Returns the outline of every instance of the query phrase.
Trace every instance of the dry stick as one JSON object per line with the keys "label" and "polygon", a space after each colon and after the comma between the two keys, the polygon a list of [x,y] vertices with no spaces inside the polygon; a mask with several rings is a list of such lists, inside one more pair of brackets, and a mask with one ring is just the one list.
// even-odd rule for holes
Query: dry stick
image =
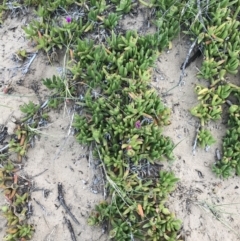
{"label": "dry stick", "polygon": [[56,230],[57,226],[58,225],[55,225],[52,231],[48,234],[44,240],[45,241],[53,241],[54,239],[52,237],[54,234]]}
{"label": "dry stick", "polygon": [[69,219],[67,219],[64,215],[64,219],[67,225],[69,231],[71,235],[71,237],[73,241],[77,241],[76,238],[72,225]]}
{"label": "dry stick", "polygon": [[197,42],[197,39],[195,39],[195,40],[190,47],[186,58],[184,63],[182,67],[182,71],[181,72],[179,81],[177,86],[181,86],[183,81],[183,77],[185,76],[185,69],[188,62],[191,54]]}
{"label": "dry stick", "polygon": [[48,214],[45,207],[38,201],[34,198],[33,199],[41,208],[44,212],[44,213],[47,217]]}
{"label": "dry stick", "polygon": [[79,221],[76,218],[71,212],[69,208],[67,206],[64,199],[63,192],[62,184],[59,181],[58,186],[58,200],[63,207],[70,216],[74,221],[76,223],[79,225],[80,225]]}
{"label": "dry stick", "polygon": [[48,99],[41,105],[40,109],[43,109],[48,105],[49,99]]}
{"label": "dry stick", "polygon": [[206,12],[208,12],[209,4],[209,0],[207,0],[206,8]]}
{"label": "dry stick", "polygon": [[[69,124],[68,137],[70,135],[72,127],[72,125],[74,118],[75,113],[73,113],[71,119],[70,126]],[[74,108],[74,110],[75,110],[75,109]]]}
{"label": "dry stick", "polygon": [[49,224],[45,217],[45,216],[49,215],[48,214],[44,206],[34,198],[33,199],[41,208],[44,212],[43,218],[48,228],[50,229]]}
{"label": "dry stick", "polygon": [[195,40],[190,47],[188,53],[184,62],[182,66],[181,72],[178,84],[174,86],[170,89],[166,91],[166,92],[162,94],[162,97],[167,96],[168,92],[169,92],[177,87],[181,86],[183,81],[183,77],[185,76],[185,70],[186,66],[189,61],[189,59],[194,48],[196,44],[198,39],[195,39]]}
{"label": "dry stick", "polygon": [[108,182],[118,194],[119,196],[128,207],[129,205],[125,199],[124,198],[124,197],[121,192],[123,191],[121,190],[120,190],[115,182],[111,180],[112,179],[108,176],[107,171],[106,169],[100,153],[99,150],[98,146],[96,143],[97,150],[100,160],[102,164],[103,170],[106,177],[106,179]]}
{"label": "dry stick", "polygon": [[201,7],[200,0],[197,0],[197,4],[198,12],[197,16],[199,16],[199,19],[203,26],[204,26],[204,20],[203,20]]}
{"label": "dry stick", "polygon": [[[69,56],[68,56],[69,54],[68,53],[70,49],[70,45],[72,41],[72,38],[71,38],[69,43],[66,47],[65,45],[66,49],[66,50],[63,60],[63,66],[62,71],[63,69],[61,76],[63,79],[64,84],[65,86],[66,98],[67,100],[67,94],[72,97],[72,94],[70,92],[66,78],[67,65],[66,63],[68,62]],[[65,113],[65,108],[67,109],[66,105],[66,101],[65,100],[64,107],[64,111]],[[70,126],[71,128],[71,125]]]}
{"label": "dry stick", "polygon": [[196,133],[193,145],[192,151],[193,155],[195,155],[197,143],[198,138],[198,134],[200,130],[201,126],[198,122],[198,124],[196,129]]}
{"label": "dry stick", "polygon": [[103,183],[103,194],[105,201],[107,199],[107,195],[106,186],[104,178],[105,178],[103,168],[101,168],[101,171]]}
{"label": "dry stick", "polygon": [[[99,168],[101,169],[102,178],[103,182],[103,194],[105,201],[107,197],[107,195],[106,186],[104,178],[105,178],[104,173],[103,167]],[[91,165],[92,151],[92,144],[91,142],[89,149],[89,156],[88,160],[89,164],[89,168]]]}
{"label": "dry stick", "polygon": [[[189,61],[190,56],[197,42],[198,38],[197,37],[190,47],[189,51],[188,52],[187,56],[184,63],[182,67],[182,69],[179,81],[177,86],[181,86],[183,81],[183,77],[185,76],[185,70],[186,66]],[[198,12],[196,17],[197,19],[199,15],[199,21],[200,21],[204,27],[205,29],[206,30],[202,16],[202,12],[200,4],[200,0],[197,0],[197,2]]]}
{"label": "dry stick", "polygon": [[89,167],[91,167],[91,163],[92,151],[92,144],[91,142],[89,149],[89,158],[88,159]]}
{"label": "dry stick", "polygon": [[12,113],[11,112],[4,124],[1,130],[1,133],[4,129],[4,128],[7,124],[9,120],[12,116],[14,112],[13,110]]}
{"label": "dry stick", "polygon": [[47,171],[48,169],[43,170],[45,171],[40,172],[40,173],[33,176],[31,177],[33,178],[37,177],[41,175]]}
{"label": "dry stick", "polygon": [[9,144],[7,144],[7,145],[0,149],[0,153],[9,147]]}
{"label": "dry stick", "polygon": [[71,132],[72,125],[75,113],[73,113],[70,124],[67,136],[63,138],[65,139],[64,140],[63,142],[57,151],[54,157],[53,161],[55,161],[59,156],[62,151],[66,145],[65,145],[68,139]]}
{"label": "dry stick", "polygon": [[198,202],[192,202],[195,204],[202,208],[202,209],[206,211],[208,210],[212,213],[215,218],[228,228],[239,238],[240,238],[240,234],[234,230],[231,226],[226,223],[220,215],[218,210],[215,209],[214,206],[210,205],[209,204],[205,202],[201,202],[197,201]]}
{"label": "dry stick", "polygon": [[215,153],[217,161],[221,161],[222,157],[221,156],[220,150],[217,148],[215,151]]}
{"label": "dry stick", "polygon": [[22,68],[22,73],[25,74],[29,71],[29,68],[33,61],[37,55],[38,52],[34,53],[29,62],[29,63],[26,64],[24,68]]}
{"label": "dry stick", "polygon": [[43,215],[43,218],[48,228],[50,229],[49,224],[45,217],[45,215]]}
{"label": "dry stick", "polygon": [[229,104],[227,105],[232,106],[233,105],[231,101],[230,100],[226,100],[226,104]]}
{"label": "dry stick", "polygon": [[[197,18],[199,15],[199,20],[203,27],[205,32],[209,32],[208,31],[205,25],[204,24],[204,20],[202,16],[202,12],[200,0],[197,0],[197,5],[198,11]],[[206,9],[204,9],[204,13],[205,11],[207,14],[209,5],[209,0],[207,0],[207,1]]]}

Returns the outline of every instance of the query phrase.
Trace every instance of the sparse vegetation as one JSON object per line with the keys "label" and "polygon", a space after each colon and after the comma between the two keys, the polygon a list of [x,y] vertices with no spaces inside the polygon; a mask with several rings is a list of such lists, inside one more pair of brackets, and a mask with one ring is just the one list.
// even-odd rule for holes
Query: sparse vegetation
{"label": "sparse vegetation", "polygon": [[[165,106],[155,90],[150,87],[151,71],[158,54],[168,46],[180,30],[196,42],[197,48],[201,49],[204,59],[197,77],[209,81],[209,87],[197,85],[195,89],[200,103],[189,111],[199,119],[202,127],[197,137],[199,146],[205,147],[214,143],[214,138],[204,126],[207,122],[221,119],[223,110],[231,97],[232,101],[229,108],[228,130],[223,140],[223,157],[212,167],[217,176],[228,178],[233,172],[240,176],[240,151],[239,142],[240,126],[239,87],[226,81],[226,74],[237,74],[239,66],[240,40],[239,33],[239,20],[240,2],[224,0],[197,1],[153,0],[149,2],[124,0],[116,1],[80,1],[64,0],[46,1],[26,0],[24,4],[35,8],[38,20],[34,20],[23,28],[28,38],[36,43],[37,49],[45,51],[50,60],[53,52],[64,49],[65,55],[62,75],[42,80],[43,84],[53,92],[47,103],[48,107],[58,108],[67,98],[75,101],[75,105],[82,110],[76,115],[73,123],[76,139],[79,143],[93,146],[95,158],[99,160],[107,182],[105,187],[110,194],[110,201],[105,201],[97,205],[88,220],[89,225],[98,225],[106,221],[110,227],[109,238],[116,241],[138,238],[144,240],[179,240],[177,236],[182,224],[166,206],[168,194],[174,190],[175,183],[179,180],[171,172],[161,171],[156,167],[157,172],[150,171],[157,161],[174,159],[173,151],[175,146],[169,137],[162,135],[162,128],[170,123],[170,109]],[[14,171],[14,166],[11,161],[1,160],[4,165],[0,173],[0,184],[5,190],[5,195],[13,201],[11,205],[2,207],[3,215],[7,218],[9,228],[4,240],[32,239],[34,228],[25,222],[27,212],[23,207],[28,200],[28,193],[18,194],[18,184]],[[10,150],[17,153],[19,162],[25,154],[34,133],[31,128],[35,128],[46,117],[41,106],[30,102],[20,108],[25,115],[16,130],[16,138],[11,140],[9,144]],[[123,14],[127,14],[140,3],[152,10],[151,23],[155,28],[155,33],[141,36],[135,31],[119,32],[119,22]],[[5,12],[12,11],[4,0],[0,7],[0,16]],[[19,206],[23,208],[19,216],[13,211]],[[12,187],[5,187],[5,180],[11,180]],[[99,29],[104,29],[104,35],[99,36]],[[24,58],[26,52],[18,52]]]}

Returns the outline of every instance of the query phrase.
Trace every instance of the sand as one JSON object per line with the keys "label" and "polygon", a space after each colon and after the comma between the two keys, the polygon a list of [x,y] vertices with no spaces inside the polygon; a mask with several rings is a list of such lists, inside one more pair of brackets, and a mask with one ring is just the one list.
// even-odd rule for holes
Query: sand
{"label": "sand", "polygon": [[[179,36],[173,43],[172,49],[164,51],[159,57],[156,66],[157,71],[153,72],[152,86],[162,95],[172,88],[162,99],[167,106],[172,109],[171,124],[164,129],[164,133],[172,138],[177,145],[174,151],[176,158],[174,162],[163,162],[164,168],[173,171],[180,180],[175,191],[171,194],[168,204],[170,208],[183,223],[181,234],[185,241],[207,241],[238,240],[240,219],[238,202],[240,182],[237,176],[224,181],[216,177],[211,170],[211,166],[215,161],[215,151],[218,147],[221,151],[221,139],[225,132],[224,119],[207,125],[217,141],[208,151],[197,148],[195,153],[192,152],[193,141],[196,133],[197,120],[189,114],[189,109],[198,103],[194,91],[194,86],[199,83],[206,84],[205,80],[199,81],[196,77],[197,69],[201,64],[201,57],[185,70],[186,75],[181,86],[177,86],[181,72],[180,67],[184,60],[191,43],[183,36]],[[23,168],[18,174],[32,181],[35,190],[32,195],[33,214],[29,221],[35,228],[34,241],[53,240],[72,240],[63,218],[63,208],[59,205],[57,187],[58,182],[62,182],[66,202],[78,220],[80,225],[71,221],[78,240],[85,241],[108,240],[107,235],[102,233],[102,227],[90,227],[87,223],[87,218],[96,203],[103,200],[101,173],[97,171],[87,147],[83,147],[76,142],[71,127],[72,120],[74,113],[71,103],[66,103],[62,109],[49,111],[50,120],[47,126],[41,129],[41,135],[36,141],[34,148],[29,149],[27,156],[23,161]],[[30,19],[26,16],[18,19],[6,19],[0,31],[0,124],[7,124],[9,135],[13,133],[15,125],[11,120],[20,118],[19,106],[30,101],[38,104],[38,98],[32,87],[34,85],[39,87],[38,93],[41,99],[45,101],[49,91],[42,86],[41,79],[57,75],[59,70],[62,66],[62,53],[59,53],[59,63],[55,62],[51,65],[47,65],[47,58],[42,52],[38,52],[27,74],[22,74],[21,69],[16,67],[22,64],[13,60],[14,53],[21,48],[33,53],[36,51],[25,37],[24,32],[21,28]],[[144,20],[140,18],[136,20],[125,20],[124,25],[125,29],[137,23],[136,28],[140,29]],[[5,219],[0,215],[0,240],[4,236],[6,223]],[[234,77],[230,77],[233,82],[238,83],[240,75]],[[7,202],[0,194],[0,206]],[[50,190],[49,195],[45,198],[42,190]],[[7,94],[3,93],[7,86],[13,88]],[[35,199],[44,206],[45,211],[33,200]],[[44,171],[40,176],[32,177]],[[47,239],[50,232],[52,239]]]}

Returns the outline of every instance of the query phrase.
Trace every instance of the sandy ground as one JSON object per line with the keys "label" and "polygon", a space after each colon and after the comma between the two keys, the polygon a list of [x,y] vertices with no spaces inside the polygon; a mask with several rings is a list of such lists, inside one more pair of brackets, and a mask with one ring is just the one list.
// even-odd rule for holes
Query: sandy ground
{"label": "sandy ground", "polygon": [[[165,128],[165,134],[172,137],[175,143],[179,143],[174,151],[176,158],[175,162],[163,163],[165,168],[174,171],[176,176],[180,178],[176,191],[170,197],[169,206],[179,219],[183,220],[183,226],[181,235],[185,241],[205,241],[238,240],[240,217],[240,212],[238,203],[240,182],[237,177],[224,181],[217,179],[211,171],[210,166],[214,163],[215,149],[220,147],[221,139],[225,132],[223,121],[208,124],[217,141],[207,152],[198,148],[193,156],[192,145],[195,135],[197,120],[190,115],[189,109],[197,103],[196,96],[193,89],[196,83],[200,83],[196,78],[197,68],[201,63],[201,58],[187,69],[183,85],[172,89],[163,99],[164,103],[172,109],[172,116],[171,125]],[[38,174],[47,169],[43,174],[32,179],[37,190],[42,189],[32,193],[32,197],[41,203],[45,208],[44,212],[33,199],[34,212],[30,220],[35,226],[34,241],[45,241],[48,234],[54,231],[52,240],[71,240],[67,227],[63,220],[63,209],[59,204],[57,198],[57,183],[62,181],[65,194],[65,198],[72,211],[79,221],[80,226],[72,222],[78,240],[87,241],[108,240],[106,235],[102,235],[101,227],[88,227],[86,220],[94,205],[103,199],[103,195],[97,188],[101,183],[99,174],[94,167],[86,147],[81,147],[75,140],[69,127],[74,113],[70,106],[66,105],[63,110],[50,112],[51,122],[41,130],[41,138],[37,140],[34,148],[30,149],[24,162],[24,168],[19,174],[27,178]],[[22,115],[18,107],[30,100],[38,104],[38,99],[31,87],[32,84],[39,84],[39,96],[45,101],[48,91],[42,86],[40,79],[59,74],[57,68],[61,66],[61,61],[52,65],[46,65],[47,59],[42,53],[38,53],[27,74],[23,75],[20,68],[15,67],[22,65],[12,60],[13,54],[22,47],[30,52],[35,51],[24,37],[24,33],[21,27],[25,24],[26,19],[7,19],[0,30],[0,83],[1,87],[0,98],[0,124],[7,124],[10,135],[13,131],[14,125],[8,117],[12,114],[16,119]],[[183,36],[173,42],[173,48],[161,54],[156,64],[157,71],[154,72],[152,85],[158,90],[161,95],[178,84],[180,73],[180,66],[184,60],[190,43]],[[3,238],[6,222],[0,215],[0,239]],[[12,85],[13,91],[6,95],[1,91],[8,85]],[[47,189],[51,192],[46,199],[43,195],[43,189]],[[5,204],[4,195],[0,195],[0,205]],[[126,28],[139,21],[132,21],[129,25],[125,24]],[[239,80],[239,74],[233,81]]]}

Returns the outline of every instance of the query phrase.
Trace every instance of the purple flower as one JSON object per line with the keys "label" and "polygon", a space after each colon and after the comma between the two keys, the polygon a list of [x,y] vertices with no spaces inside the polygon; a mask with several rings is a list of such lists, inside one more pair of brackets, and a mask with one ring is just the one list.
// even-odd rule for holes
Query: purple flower
{"label": "purple flower", "polygon": [[141,128],[141,124],[140,120],[139,120],[135,122],[135,128],[140,129]]}
{"label": "purple flower", "polygon": [[66,22],[69,23],[72,21],[71,17],[69,16],[66,17]]}

